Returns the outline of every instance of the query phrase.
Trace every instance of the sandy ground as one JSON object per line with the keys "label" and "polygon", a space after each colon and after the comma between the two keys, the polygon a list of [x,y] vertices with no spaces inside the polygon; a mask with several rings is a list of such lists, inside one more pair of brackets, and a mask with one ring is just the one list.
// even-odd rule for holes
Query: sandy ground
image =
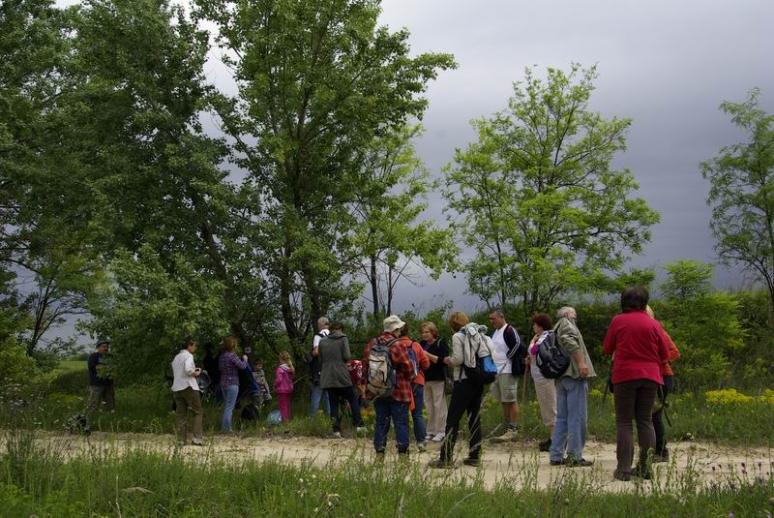
{"label": "sandy ground", "polygon": [[[488,490],[498,486],[545,488],[564,483],[585,483],[601,491],[659,490],[677,492],[694,489],[697,484],[736,483],[744,479],[752,481],[757,477],[770,478],[774,467],[774,450],[766,448],[736,448],[697,442],[670,443],[671,463],[656,465],[653,483],[620,482],[613,479],[612,474],[616,464],[614,444],[589,442],[583,456],[594,461],[594,466],[589,468],[567,468],[550,466],[547,453],[538,453],[535,444],[513,442],[508,443],[487,443],[484,450],[483,466],[479,469],[459,464],[451,470],[427,469],[427,463],[436,457],[440,445],[431,443],[427,452],[411,454],[408,462],[417,467],[429,481],[470,480],[480,479]],[[184,446],[180,451],[194,462],[208,462],[213,459],[240,462],[250,458],[259,461],[277,461],[299,465],[312,465],[326,469],[338,469],[344,462],[373,463],[374,459],[371,439],[327,439],[304,437],[299,438],[215,436],[207,439],[206,447]],[[89,438],[65,434],[45,433],[39,436],[39,440],[71,455],[86,453],[91,449],[106,449],[123,453],[131,449],[168,452],[175,448],[172,435],[95,433]],[[389,469],[399,463],[395,453],[387,455],[384,468]],[[463,458],[465,445],[458,444],[458,458]]]}

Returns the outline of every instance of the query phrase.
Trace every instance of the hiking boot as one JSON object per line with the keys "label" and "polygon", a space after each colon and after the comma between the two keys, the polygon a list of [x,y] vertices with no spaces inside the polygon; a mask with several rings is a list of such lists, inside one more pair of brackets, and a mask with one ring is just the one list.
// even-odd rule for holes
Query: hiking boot
{"label": "hiking boot", "polygon": [[441,442],[443,441],[445,437],[445,433],[441,432],[443,433],[439,433],[432,438],[432,441],[435,442]]}
{"label": "hiking boot", "polygon": [[423,441],[417,443],[417,448],[419,452],[425,452],[427,449],[426,443]]}
{"label": "hiking boot", "polygon": [[573,458],[569,457],[564,461],[564,465],[568,467],[589,467],[593,465],[593,461],[590,461],[582,458],[578,459]]}
{"label": "hiking boot", "polygon": [[550,460],[550,465],[553,466],[561,466],[565,464],[565,460]]}
{"label": "hiking boot", "polygon": [[480,458],[476,458],[468,457],[462,461],[464,465],[475,467],[479,467],[481,465],[481,461]]}
{"label": "hiking boot", "polygon": [[490,440],[493,442],[512,442],[517,441],[518,437],[518,431],[514,429],[510,429],[498,437],[494,437]]}
{"label": "hiking boot", "polygon": [[669,462],[669,453],[667,449],[665,449],[659,454],[654,454],[652,459],[652,463],[665,463]]}
{"label": "hiking boot", "polygon": [[644,480],[651,480],[651,473],[648,469],[644,469],[640,466],[637,466],[631,470],[631,476],[636,478],[640,478]]}
{"label": "hiking boot", "polygon": [[204,446],[204,442],[200,439],[192,439],[190,442],[191,445],[198,446]]}
{"label": "hiking boot", "polygon": [[631,480],[631,475],[628,473],[620,472],[620,471],[616,469],[613,474],[614,479],[627,482]]}
{"label": "hiking boot", "polygon": [[429,468],[440,469],[450,469],[454,467],[453,461],[449,460],[440,459],[436,459],[429,462],[428,465]]}
{"label": "hiking boot", "polygon": [[544,452],[549,452],[552,443],[551,442],[551,438],[546,439],[548,440],[543,441],[538,444],[539,450],[539,451]]}

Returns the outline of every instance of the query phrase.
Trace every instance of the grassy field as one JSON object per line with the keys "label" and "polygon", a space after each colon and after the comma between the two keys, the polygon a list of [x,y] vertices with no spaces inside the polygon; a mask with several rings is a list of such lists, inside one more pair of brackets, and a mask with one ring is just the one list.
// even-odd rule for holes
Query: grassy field
{"label": "grassy field", "polygon": [[[774,392],[764,391],[749,397],[729,391],[709,400],[704,394],[678,394],[672,397],[669,412],[672,422],[668,432],[673,439],[715,441],[726,444],[744,446],[774,446]],[[50,430],[62,430],[69,417],[83,410],[88,381],[84,362],[63,362],[56,377],[40,386],[35,394],[18,394],[16,404],[0,403],[0,419],[4,422],[16,421],[25,425]],[[126,387],[118,387],[116,395],[117,408],[115,413],[98,413],[93,420],[93,429],[112,432],[172,433],[174,425],[171,394],[168,387],[162,383]],[[256,435],[278,433],[298,435],[323,436],[330,432],[328,420],[321,415],[314,419],[308,417],[308,397],[300,393],[294,400],[294,420],[274,428],[267,426],[264,420],[243,422],[237,417],[234,425],[246,435]],[[611,442],[615,441],[615,424],[612,395],[604,397],[601,391],[602,382],[598,380],[592,387],[589,396],[589,436],[594,439]],[[548,435],[540,420],[534,392],[530,391],[527,401],[521,401],[522,436],[526,441],[541,440]],[[484,435],[491,434],[501,421],[500,406],[490,398],[484,401],[483,418]],[[205,429],[211,432],[218,431],[222,409],[213,405],[205,405]],[[363,413],[366,424],[373,424],[373,411],[367,408]]]}
{"label": "grassy field", "polygon": [[570,470],[546,490],[527,485],[517,489],[506,481],[491,490],[484,490],[480,480],[429,482],[422,466],[415,463],[364,464],[353,459],[335,470],[285,464],[279,459],[262,463],[251,461],[225,463],[214,458],[200,463],[186,458],[186,450],[170,449],[166,454],[137,448],[119,455],[113,450],[96,448],[75,457],[66,458],[56,444],[43,445],[35,441],[32,431],[6,431],[0,453],[0,515],[11,516],[68,517],[73,516],[164,516],[187,517],[236,516],[459,517],[480,515],[484,509],[488,516],[624,516],[652,517],[679,516],[766,517],[774,510],[774,484],[771,477],[748,480],[733,476],[710,486],[699,485],[691,475],[676,478],[670,489],[654,484],[634,485],[629,493],[606,493],[590,480]]}

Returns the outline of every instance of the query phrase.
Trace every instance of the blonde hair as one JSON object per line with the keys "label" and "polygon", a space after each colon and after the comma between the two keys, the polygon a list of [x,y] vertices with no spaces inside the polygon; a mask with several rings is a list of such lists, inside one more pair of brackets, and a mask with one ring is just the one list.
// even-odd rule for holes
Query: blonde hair
{"label": "blonde hair", "polygon": [[279,360],[283,363],[287,364],[289,367],[293,367],[292,361],[289,352],[285,351],[281,351],[279,355]]}
{"label": "blonde hair", "polygon": [[438,338],[439,334],[437,327],[433,322],[426,321],[421,323],[419,327],[420,334],[426,330],[427,330],[432,334],[434,338]]}
{"label": "blonde hair", "polygon": [[222,345],[223,350],[230,352],[234,352],[237,346],[237,341],[236,337],[232,336],[228,336],[223,338]]}
{"label": "blonde hair", "polygon": [[456,332],[469,323],[470,321],[467,315],[464,312],[458,311],[451,314],[448,320],[448,324],[452,331]]}

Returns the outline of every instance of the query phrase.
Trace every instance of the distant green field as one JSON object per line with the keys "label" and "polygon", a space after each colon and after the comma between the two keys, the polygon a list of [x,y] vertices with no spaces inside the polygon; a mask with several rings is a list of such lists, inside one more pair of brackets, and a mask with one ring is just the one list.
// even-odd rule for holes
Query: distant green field
{"label": "distant green field", "polygon": [[78,371],[85,371],[87,368],[87,362],[79,360],[64,360],[59,362],[59,364],[55,370],[56,374],[61,374],[69,372]]}

